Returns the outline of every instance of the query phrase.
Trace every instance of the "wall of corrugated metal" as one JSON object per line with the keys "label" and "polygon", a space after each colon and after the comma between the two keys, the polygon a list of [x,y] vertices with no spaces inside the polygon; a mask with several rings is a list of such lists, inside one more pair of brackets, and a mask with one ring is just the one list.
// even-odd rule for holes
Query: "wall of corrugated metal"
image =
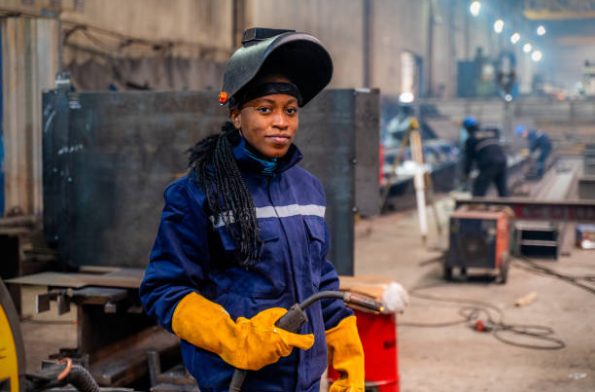
{"label": "wall of corrugated metal", "polygon": [[97,0],[86,0],[80,9],[62,12],[60,18],[63,23],[66,34],[65,41],[67,45],[102,52],[108,52],[116,58],[124,56],[134,58],[158,56],[165,52],[169,56],[187,58],[199,57],[221,62],[226,60],[233,45],[232,38],[232,0],[210,1],[188,0],[165,1],[155,0],[128,0],[124,2],[108,2]]}
{"label": "wall of corrugated metal", "polygon": [[[364,44],[363,40],[365,25],[364,0],[305,0],[298,2],[290,0],[280,0],[273,2],[266,0],[247,0],[247,25],[294,29],[309,32],[319,37],[329,49],[335,62],[335,72],[331,86],[340,88],[367,87],[380,88],[383,94],[396,95],[401,92],[401,69],[400,56],[403,51],[408,51],[422,58],[424,83],[432,82],[431,89],[433,93],[446,89],[446,96],[453,96],[456,90],[456,61],[465,58],[472,58],[476,47],[482,46],[485,54],[494,54],[495,44],[484,22],[472,20],[468,14],[467,3],[462,0],[451,0],[436,2],[429,0],[370,0],[369,22],[371,30],[370,58],[370,85],[365,87]],[[434,21],[432,66],[430,75],[429,52],[428,54],[430,20]],[[430,6],[434,6],[434,14],[430,15]],[[471,33],[468,40],[463,35],[467,32]],[[425,85],[425,91],[429,90],[431,86]]]}

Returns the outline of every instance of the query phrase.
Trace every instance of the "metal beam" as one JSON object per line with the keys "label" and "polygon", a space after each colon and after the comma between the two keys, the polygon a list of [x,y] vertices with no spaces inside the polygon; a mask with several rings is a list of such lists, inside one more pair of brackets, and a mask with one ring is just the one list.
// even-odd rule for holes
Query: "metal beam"
{"label": "metal beam", "polygon": [[545,20],[587,19],[595,17],[595,0],[525,0],[524,5],[524,14],[528,19]]}
{"label": "metal beam", "polygon": [[578,200],[556,201],[551,201],[530,200],[522,198],[473,198],[471,199],[459,199],[455,200],[456,208],[463,205],[480,206],[506,206],[511,208],[514,213],[515,219],[530,220],[539,220],[565,222],[570,221],[588,223],[595,222],[595,200],[583,201]]}
{"label": "metal beam", "polygon": [[581,19],[588,19],[595,18],[595,11],[583,11],[585,12],[566,10],[553,11],[551,10],[525,10],[524,14],[527,19],[534,20],[558,20]]}

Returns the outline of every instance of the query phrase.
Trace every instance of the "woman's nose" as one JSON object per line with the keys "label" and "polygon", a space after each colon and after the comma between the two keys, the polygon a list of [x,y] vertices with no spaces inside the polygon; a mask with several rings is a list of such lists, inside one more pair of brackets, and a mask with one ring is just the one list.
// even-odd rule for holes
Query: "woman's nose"
{"label": "woman's nose", "polygon": [[277,111],[274,113],[273,120],[273,126],[278,128],[280,129],[284,129],[288,127],[288,122],[287,115],[282,111]]}

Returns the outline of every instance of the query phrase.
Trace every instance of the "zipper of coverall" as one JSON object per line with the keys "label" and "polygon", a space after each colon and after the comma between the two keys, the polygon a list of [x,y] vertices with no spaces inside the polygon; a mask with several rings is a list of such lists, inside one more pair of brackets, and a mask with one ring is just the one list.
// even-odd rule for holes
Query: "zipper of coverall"
{"label": "zipper of coverall", "polygon": [[[295,276],[294,266],[293,259],[293,255],[291,249],[291,244],[278,212],[277,207],[273,199],[271,192],[271,181],[272,177],[267,176],[266,180],[267,188],[267,194],[271,205],[274,211],[279,223],[288,246],[288,252],[291,259],[289,264],[291,275]],[[293,302],[297,303],[301,300],[298,296],[297,284],[296,279],[291,279],[293,294]]]}
{"label": "zipper of coverall", "polygon": [[[270,204],[272,206],[281,228],[285,237],[286,242],[288,246],[288,252],[290,256],[290,261],[289,266],[291,274],[293,275],[291,279],[294,296],[293,294],[293,303],[299,303],[302,299],[299,298],[298,293],[295,269],[294,258],[291,249],[291,244],[288,236],[280,217],[275,204],[272,197],[271,190],[271,177],[266,177],[267,188],[267,192]],[[298,391],[301,386],[299,374],[295,380],[296,391]],[[298,368],[300,367],[301,357],[304,355],[300,353],[298,356]]]}

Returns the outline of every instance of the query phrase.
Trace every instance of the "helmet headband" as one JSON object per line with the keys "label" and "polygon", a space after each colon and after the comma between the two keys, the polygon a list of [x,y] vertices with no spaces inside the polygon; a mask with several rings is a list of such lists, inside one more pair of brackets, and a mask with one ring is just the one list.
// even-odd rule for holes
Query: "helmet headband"
{"label": "helmet headband", "polygon": [[275,94],[286,94],[295,97],[298,102],[298,106],[301,106],[302,99],[301,94],[298,88],[295,84],[287,82],[267,82],[255,85],[254,87],[248,86],[245,91],[241,91],[229,100],[230,108],[238,107],[254,99],[265,96]]}

